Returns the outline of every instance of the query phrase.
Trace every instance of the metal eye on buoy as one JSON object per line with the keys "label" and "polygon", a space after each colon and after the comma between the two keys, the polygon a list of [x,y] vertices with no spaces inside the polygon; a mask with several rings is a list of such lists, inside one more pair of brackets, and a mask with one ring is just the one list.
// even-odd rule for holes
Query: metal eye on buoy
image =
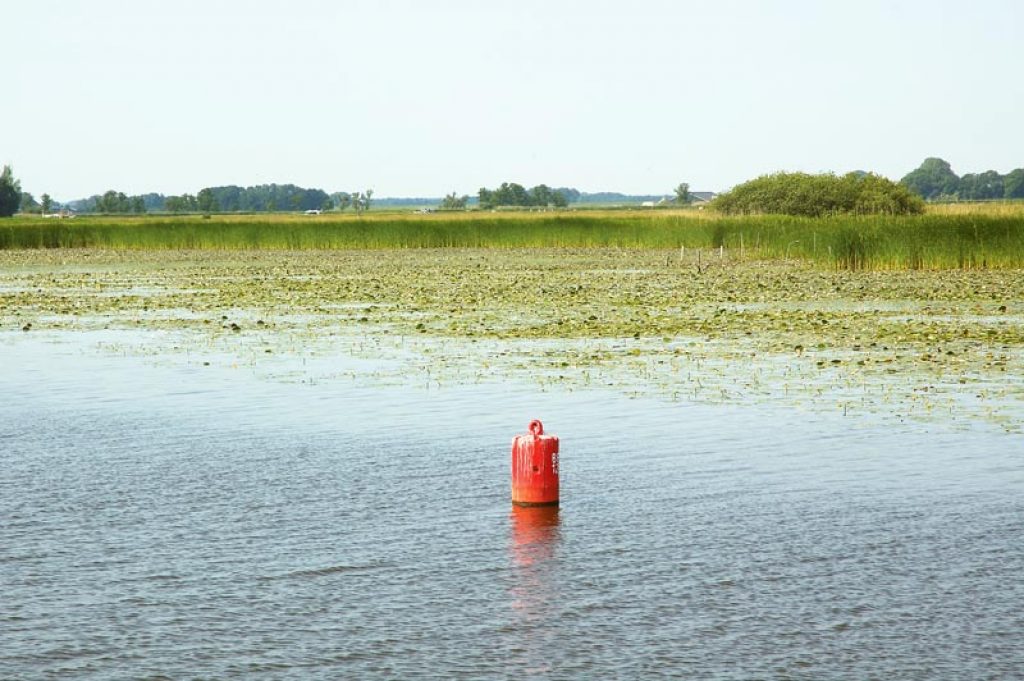
{"label": "metal eye on buoy", "polygon": [[512,468],[512,503],[521,506],[550,506],[559,504],[559,441],[557,436],[544,434],[542,422],[535,419],[529,423],[528,434],[518,435],[513,439],[511,464]]}

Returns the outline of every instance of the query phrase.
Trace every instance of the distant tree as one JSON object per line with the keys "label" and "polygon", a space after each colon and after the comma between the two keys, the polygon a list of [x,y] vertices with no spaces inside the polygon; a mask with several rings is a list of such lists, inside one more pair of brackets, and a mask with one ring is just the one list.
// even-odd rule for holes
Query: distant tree
{"label": "distant tree", "polygon": [[330,200],[329,195],[321,189],[299,189],[302,193],[302,202],[301,209],[305,210],[316,209],[322,209],[325,202]]}
{"label": "distant tree", "polygon": [[1004,177],[1003,182],[1003,197],[1009,199],[1024,199],[1024,167],[1013,170]]}
{"label": "distant tree", "polygon": [[356,213],[359,214],[370,209],[372,201],[373,189],[368,189],[364,192],[357,191],[350,194],[352,206]]}
{"label": "distant tree", "polygon": [[692,199],[689,189],[688,183],[682,182],[675,189],[675,202],[680,205],[687,205],[691,203]]}
{"label": "distant tree", "polygon": [[549,205],[552,201],[552,190],[546,185],[542,184],[536,186],[529,190],[528,195],[527,203],[532,206],[545,207]]}
{"label": "distant tree", "polygon": [[101,196],[94,197],[93,211],[100,213],[129,213],[132,209],[132,203],[128,196],[121,192],[113,190],[109,190]]}
{"label": "distant tree", "polygon": [[440,205],[441,210],[464,210],[468,203],[469,197],[464,195],[460,197],[454,192],[445,196]]}
{"label": "distant tree", "polygon": [[974,200],[978,198],[979,193],[979,175],[967,173],[959,179],[958,186],[954,198],[966,200]]}
{"label": "distant tree", "polygon": [[331,197],[326,197],[321,203],[320,210],[325,212],[334,209],[334,201]]}
{"label": "distant tree", "polygon": [[31,213],[40,211],[40,206],[31,193],[23,192],[20,197],[19,207],[19,211],[23,213]]}
{"label": "distant tree", "polygon": [[176,213],[195,211],[198,207],[196,197],[188,194],[184,194],[180,196],[167,196],[164,202],[165,210]]}
{"label": "distant tree", "polygon": [[958,186],[955,192],[955,197],[961,200],[990,200],[1004,198],[1004,177],[994,170],[990,170],[979,174],[969,173],[959,178]]}
{"label": "distant tree", "polygon": [[41,197],[41,209],[44,214],[47,214],[51,212],[53,205],[52,199],[48,193],[44,193]]}
{"label": "distant tree", "polygon": [[148,194],[139,195],[143,202],[143,213],[151,211],[160,211],[165,210],[165,196],[157,193],[146,193]]}
{"label": "distant tree", "polygon": [[940,158],[931,157],[926,159],[919,167],[902,178],[900,183],[921,196],[927,200],[935,199],[941,196],[955,196],[959,192],[960,178],[953,172],[949,163]]}
{"label": "distant tree", "polygon": [[522,185],[515,183],[503,184],[502,188],[506,193],[507,198],[502,205],[519,206],[527,206],[531,205],[530,196],[529,192]]}
{"label": "distant tree", "polygon": [[559,189],[555,190],[544,184],[538,185],[528,190],[521,185],[515,183],[503,182],[499,187],[493,190],[482,188],[478,191],[479,206],[484,209],[489,209],[501,206],[530,207],[545,207],[549,206],[564,207],[568,205],[568,192],[575,192],[577,197],[579,193],[574,190]]}
{"label": "distant tree", "polygon": [[556,188],[554,191],[563,195],[567,203],[578,203],[582,196],[579,190],[572,188]]}
{"label": "distant tree", "polygon": [[131,208],[131,212],[135,214],[142,214],[146,212],[145,200],[143,196],[134,196],[130,198]]}
{"label": "distant tree", "polygon": [[228,186],[216,187],[210,187],[217,202],[218,210],[226,212],[233,212],[253,209],[248,203],[247,191],[240,187],[233,185]]}
{"label": "distant tree", "polygon": [[983,200],[1001,199],[1004,195],[1004,179],[1002,175],[993,170],[989,170],[978,175],[976,182],[974,199]]}
{"label": "distant tree", "polygon": [[528,202],[528,193],[520,184],[504,182],[494,190],[491,196],[493,206],[525,206]]}
{"label": "distant tree", "polygon": [[0,173],[0,217],[10,217],[18,210],[21,199],[21,191],[20,182],[14,178],[12,170],[9,165],[5,165]]}
{"label": "distant tree", "polygon": [[331,197],[339,211],[343,211],[351,205],[352,205],[352,196],[345,192],[335,192]]}
{"label": "distant tree", "polygon": [[227,212],[242,211],[251,211],[302,210],[321,209],[329,195],[321,189],[309,189],[290,184],[268,184],[245,187],[232,185],[226,186],[210,187],[214,202],[211,210]]}
{"label": "distant tree", "polygon": [[196,202],[198,210],[206,214],[218,211],[219,205],[212,188],[205,188],[200,190],[196,196]]}
{"label": "distant tree", "polygon": [[478,201],[481,209],[492,209],[497,205],[495,201],[494,192],[486,188],[480,188],[478,191]]}

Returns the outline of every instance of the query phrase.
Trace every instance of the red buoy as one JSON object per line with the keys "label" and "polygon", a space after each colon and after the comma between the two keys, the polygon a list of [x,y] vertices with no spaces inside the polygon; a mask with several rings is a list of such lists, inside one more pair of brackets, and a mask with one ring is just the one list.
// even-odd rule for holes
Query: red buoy
{"label": "red buoy", "polygon": [[559,501],[559,440],[555,435],[544,435],[543,426],[539,420],[532,420],[529,425],[529,434],[515,436],[512,445],[512,504],[523,506],[542,506],[557,505]]}

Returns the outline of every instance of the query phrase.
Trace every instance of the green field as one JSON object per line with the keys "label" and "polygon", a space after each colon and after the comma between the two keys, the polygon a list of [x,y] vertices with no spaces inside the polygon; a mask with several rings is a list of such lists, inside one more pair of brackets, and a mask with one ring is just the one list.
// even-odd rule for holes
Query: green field
{"label": "green field", "polygon": [[0,222],[0,250],[70,248],[96,248],[120,250],[341,250],[443,248],[575,248],[676,249],[685,257],[699,251],[705,260],[713,255],[741,260],[782,259],[808,261],[820,267],[853,270],[937,269],[1011,269],[1024,267],[1024,205],[1003,204],[976,209],[932,208],[925,216],[849,216],[818,218],[774,216],[721,217],[706,211],[659,211],[649,210],[409,214],[394,212],[359,216],[330,214],[317,216],[286,214],[252,215],[106,217],[102,216],[67,219],[20,217]]}

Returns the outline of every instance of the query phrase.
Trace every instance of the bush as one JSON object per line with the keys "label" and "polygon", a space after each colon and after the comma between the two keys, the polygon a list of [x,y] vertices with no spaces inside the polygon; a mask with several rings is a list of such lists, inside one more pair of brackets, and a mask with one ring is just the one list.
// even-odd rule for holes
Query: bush
{"label": "bush", "polygon": [[843,214],[878,214],[901,215],[923,213],[924,201],[903,186],[871,173],[851,173],[841,176],[830,174],[780,173],[760,177],[742,184],[716,198],[711,206],[724,214],[777,214],[814,217]]}

